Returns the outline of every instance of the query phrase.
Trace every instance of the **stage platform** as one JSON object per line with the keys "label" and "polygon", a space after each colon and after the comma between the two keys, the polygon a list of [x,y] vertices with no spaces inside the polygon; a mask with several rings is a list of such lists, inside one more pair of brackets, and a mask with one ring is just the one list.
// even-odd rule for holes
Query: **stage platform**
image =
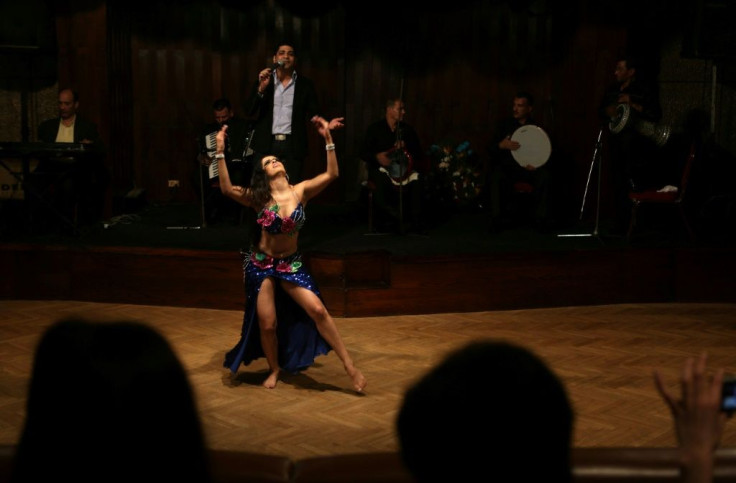
{"label": "stage platform", "polygon": [[[702,228],[700,240],[691,243],[676,223],[663,219],[642,220],[631,240],[610,234],[605,223],[567,222],[541,232],[526,223],[495,233],[489,232],[485,214],[477,209],[449,210],[434,218],[425,234],[370,233],[362,205],[328,205],[313,203],[307,207],[307,223],[299,238],[306,262],[316,277],[329,309],[337,317],[480,311],[615,303],[699,301],[706,302],[736,302],[735,278],[736,256],[733,234]],[[133,213],[120,215],[67,235],[57,230],[29,230],[3,224],[1,262],[7,275],[0,286],[0,297],[7,299],[53,299],[230,309],[242,308],[243,292],[239,250],[247,245],[249,225],[236,220],[204,225],[198,204],[150,204]]]}

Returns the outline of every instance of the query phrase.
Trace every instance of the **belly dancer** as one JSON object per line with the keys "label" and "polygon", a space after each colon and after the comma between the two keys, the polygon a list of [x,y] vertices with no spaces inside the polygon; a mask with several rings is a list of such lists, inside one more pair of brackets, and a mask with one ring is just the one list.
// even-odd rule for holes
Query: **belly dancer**
{"label": "belly dancer", "polygon": [[366,378],[355,366],[332,317],[327,310],[315,281],[303,265],[297,242],[299,232],[305,222],[305,206],[309,200],[324,190],[339,175],[337,158],[330,130],[342,126],[342,118],[336,118],[329,122],[318,115],[311,120],[326,143],[327,166],[324,172],[294,185],[290,184],[284,165],[274,155],[267,155],[254,163],[250,187],[232,185],[223,155],[227,131],[225,125],[217,135],[216,156],[222,193],[243,205],[252,208],[257,212],[258,234],[254,243],[246,250],[241,250],[246,298],[244,318],[240,341],[226,354],[224,366],[236,373],[241,364],[248,365],[254,360],[265,356],[270,371],[262,386],[268,388],[276,387],[281,371],[296,373],[312,365],[316,356],[325,355],[332,349],[338,355],[355,391],[362,392],[367,384]]}

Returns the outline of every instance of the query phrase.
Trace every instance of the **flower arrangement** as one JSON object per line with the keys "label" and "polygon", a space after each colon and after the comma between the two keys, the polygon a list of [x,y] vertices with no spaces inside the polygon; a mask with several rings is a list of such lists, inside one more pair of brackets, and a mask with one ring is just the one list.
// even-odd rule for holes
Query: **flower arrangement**
{"label": "flower arrangement", "polygon": [[432,162],[433,194],[443,200],[449,197],[456,205],[463,205],[474,201],[481,192],[483,183],[482,175],[483,171],[477,155],[472,149],[468,140],[455,145],[452,141],[444,141],[440,143],[431,145],[428,154]]}

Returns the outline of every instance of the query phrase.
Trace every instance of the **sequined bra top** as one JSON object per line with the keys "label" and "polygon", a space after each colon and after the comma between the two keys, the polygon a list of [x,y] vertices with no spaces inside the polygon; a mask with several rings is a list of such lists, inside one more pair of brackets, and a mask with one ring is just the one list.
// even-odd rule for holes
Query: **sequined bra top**
{"label": "sequined bra top", "polygon": [[263,208],[258,215],[257,223],[261,226],[263,230],[270,234],[285,234],[289,236],[295,236],[304,225],[306,218],[304,208],[302,203],[298,202],[297,206],[288,217],[282,218],[279,213],[280,208],[278,204],[274,204]]}

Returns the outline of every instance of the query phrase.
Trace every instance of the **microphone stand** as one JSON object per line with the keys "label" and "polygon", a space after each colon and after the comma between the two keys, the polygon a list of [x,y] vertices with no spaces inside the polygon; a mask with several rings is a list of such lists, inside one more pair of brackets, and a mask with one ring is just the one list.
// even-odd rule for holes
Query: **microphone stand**
{"label": "microphone stand", "polygon": [[[399,166],[399,233],[404,234],[403,209],[403,186],[404,168],[400,161]],[[401,123],[403,119],[402,111],[400,110],[396,129],[397,135],[396,148],[401,147],[403,155],[403,146],[400,145],[403,141],[401,131]],[[403,73],[402,75],[399,94],[399,108],[403,107],[403,100],[404,78]],[[406,163],[408,168],[408,160]]]}
{"label": "microphone stand", "polygon": [[595,214],[595,225],[592,233],[580,233],[558,234],[558,237],[597,237],[600,241],[599,232],[600,206],[601,198],[601,186],[602,164],[601,160],[602,137],[605,127],[601,127],[599,131],[595,145],[582,201],[579,220],[582,221],[584,209],[592,175],[593,170],[597,162],[598,165],[597,196]]}
{"label": "microphone stand", "polygon": [[[403,225],[403,186],[404,168],[400,159],[399,162],[399,233],[404,234]],[[401,144],[402,140],[401,129],[401,120],[399,120],[397,124],[396,131],[397,136],[396,141],[395,148],[400,149]]]}

